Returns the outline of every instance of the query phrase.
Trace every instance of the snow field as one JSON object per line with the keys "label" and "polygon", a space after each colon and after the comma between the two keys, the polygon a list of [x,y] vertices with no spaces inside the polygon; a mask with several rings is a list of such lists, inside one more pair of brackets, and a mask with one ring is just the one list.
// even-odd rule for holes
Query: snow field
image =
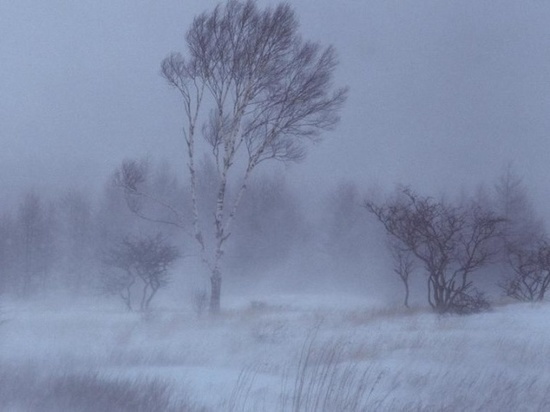
{"label": "snow field", "polygon": [[[84,302],[72,307],[46,302],[24,303],[12,301],[3,305],[0,329],[0,363],[2,370],[40,378],[45,382],[64,376],[91,376],[101,380],[124,382],[132,385],[155,382],[165,384],[162,390],[177,409],[210,411],[349,410],[406,410],[539,411],[550,410],[550,334],[548,324],[550,309],[548,305],[512,305],[497,307],[493,312],[465,317],[436,315],[421,309],[373,307],[346,296],[286,295],[228,300],[224,314],[217,318],[198,318],[191,312],[161,307],[148,316],[125,312],[110,302]],[[21,401],[25,410],[42,410]]]}

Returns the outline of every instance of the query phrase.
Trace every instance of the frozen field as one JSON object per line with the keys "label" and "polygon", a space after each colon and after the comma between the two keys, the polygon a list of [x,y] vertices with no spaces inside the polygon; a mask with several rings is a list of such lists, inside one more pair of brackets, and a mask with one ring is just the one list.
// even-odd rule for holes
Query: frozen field
{"label": "frozen field", "polygon": [[3,302],[0,332],[0,411],[126,411],[200,410],[211,411],[335,411],[339,410],[416,411],[550,411],[550,305],[512,305],[496,307],[491,313],[466,317],[438,316],[420,309],[407,312],[399,308],[368,307],[361,300],[347,296],[284,295],[234,299],[226,298],[224,314],[215,319],[197,317],[193,312],[159,308],[147,318],[121,310],[114,302],[82,302],[69,305],[44,301],[26,304],[9,301]]}

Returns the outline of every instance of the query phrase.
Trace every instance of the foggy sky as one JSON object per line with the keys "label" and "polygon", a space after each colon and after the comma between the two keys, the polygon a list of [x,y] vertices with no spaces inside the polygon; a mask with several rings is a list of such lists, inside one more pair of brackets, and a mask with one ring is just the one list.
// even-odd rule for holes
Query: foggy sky
{"label": "foggy sky", "polygon": [[[286,168],[290,180],[311,188],[345,179],[391,188],[394,183],[410,184],[424,191],[469,187],[482,182],[491,184],[510,160],[529,185],[542,211],[550,197],[547,175],[550,140],[550,2],[539,1],[425,0],[421,1],[363,0],[325,1],[313,0],[289,1],[299,15],[303,37],[336,46],[340,59],[336,84],[350,86],[350,97],[342,113],[341,125],[311,149],[305,162]],[[167,86],[159,74],[160,61],[173,50],[185,52],[184,35],[195,14],[211,9],[218,1],[89,0],[85,1],[53,0],[0,0],[0,191],[6,199],[32,184],[48,188],[75,184],[97,188],[123,158],[146,155],[183,163],[182,120],[177,94]]]}

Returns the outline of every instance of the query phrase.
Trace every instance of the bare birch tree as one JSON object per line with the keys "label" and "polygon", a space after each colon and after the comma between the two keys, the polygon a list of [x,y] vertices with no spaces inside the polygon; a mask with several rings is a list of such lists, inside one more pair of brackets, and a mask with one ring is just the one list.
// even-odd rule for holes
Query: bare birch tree
{"label": "bare birch tree", "polygon": [[[298,161],[305,156],[304,141],[316,139],[321,131],[330,129],[339,121],[338,112],[346,98],[347,90],[342,88],[333,89],[332,79],[337,63],[334,49],[330,46],[325,48],[316,43],[303,41],[298,33],[298,23],[294,12],[287,3],[260,11],[254,1],[231,0],[195,18],[186,36],[188,57],[175,52],[162,61],[162,76],[181,94],[185,122],[184,131],[191,190],[193,233],[201,251],[202,259],[209,269],[211,286],[210,313],[219,313],[222,276],[221,262],[235,215],[251,174],[259,164],[267,160]],[[208,151],[214,158],[219,176],[213,226],[214,232],[209,235],[201,225],[202,217],[197,198],[200,177],[197,162],[201,142],[205,142]],[[235,194],[230,198],[228,194],[228,186],[235,186]]]}

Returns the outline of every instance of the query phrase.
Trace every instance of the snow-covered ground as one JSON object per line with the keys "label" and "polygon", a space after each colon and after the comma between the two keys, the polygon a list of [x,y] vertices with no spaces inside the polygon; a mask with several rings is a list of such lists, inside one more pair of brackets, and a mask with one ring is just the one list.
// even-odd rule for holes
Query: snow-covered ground
{"label": "snow-covered ground", "polygon": [[[339,410],[414,411],[550,411],[550,305],[512,304],[495,308],[492,312],[466,317],[436,315],[422,309],[406,311],[398,307],[368,306],[362,299],[344,295],[276,295],[224,300],[225,312],[217,318],[198,318],[193,312],[161,307],[147,317],[123,311],[120,306],[108,301],[86,301],[70,304],[44,300],[27,303],[5,300],[1,308],[0,340],[0,411],[100,410],[101,382],[122,382],[151,398],[148,392],[156,384],[165,385],[166,397],[180,404],[173,410],[196,410],[219,411]],[[62,391],[76,391],[75,398],[89,396],[85,408],[77,402],[62,404],[51,398],[64,396]],[[59,384],[60,379],[80,382],[77,377],[92,377],[81,385],[94,387],[86,389],[66,383]],[[127,410],[169,410],[165,405],[156,409],[142,405]],[[8,390],[7,382],[12,382],[16,389]],[[119,405],[111,410],[123,410]]]}

